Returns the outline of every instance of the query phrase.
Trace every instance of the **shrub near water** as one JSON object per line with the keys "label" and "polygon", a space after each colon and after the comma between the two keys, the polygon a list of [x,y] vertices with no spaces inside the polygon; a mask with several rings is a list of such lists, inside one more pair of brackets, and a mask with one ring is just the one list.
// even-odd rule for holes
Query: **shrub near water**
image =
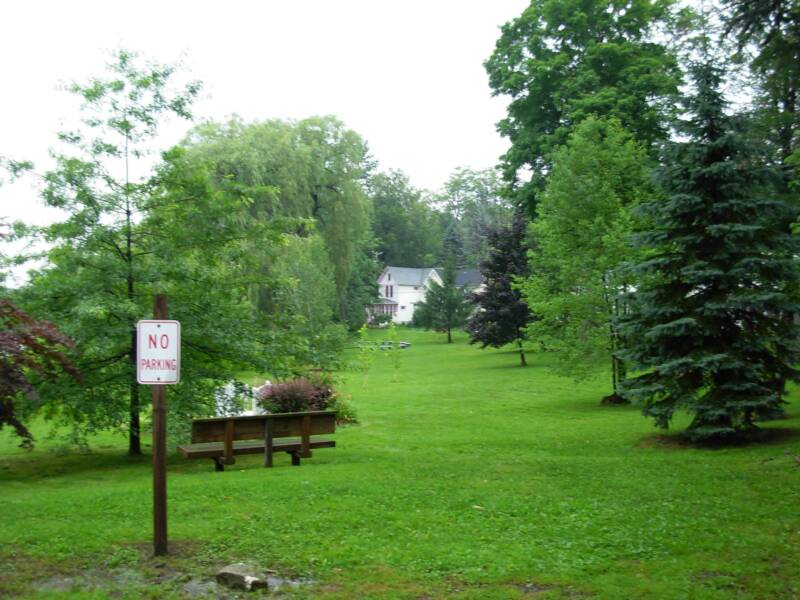
{"label": "shrub near water", "polygon": [[358,421],[354,410],[345,400],[339,397],[334,388],[332,377],[328,374],[318,374],[309,378],[300,378],[277,383],[265,389],[257,400],[258,405],[263,409],[273,413],[301,412],[306,411],[336,410],[338,423],[354,423]]}
{"label": "shrub near water", "polygon": [[314,393],[314,388],[306,379],[297,379],[274,384],[265,390],[258,402],[261,407],[270,412],[280,413],[293,412],[299,412],[308,410],[309,403]]}

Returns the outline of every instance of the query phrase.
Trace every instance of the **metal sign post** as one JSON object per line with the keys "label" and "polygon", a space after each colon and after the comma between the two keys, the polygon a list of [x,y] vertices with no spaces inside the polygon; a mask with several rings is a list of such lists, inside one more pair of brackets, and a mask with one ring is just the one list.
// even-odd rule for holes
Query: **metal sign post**
{"label": "metal sign post", "polygon": [[166,476],[166,385],[178,383],[180,378],[180,324],[176,321],[167,321],[167,300],[165,295],[159,294],[154,297],[153,320],[140,321],[137,325],[137,380],[142,384],[152,385],[153,419],[153,439],[152,443],[153,457],[153,506],[154,528],[154,554],[158,556],[168,554]]}

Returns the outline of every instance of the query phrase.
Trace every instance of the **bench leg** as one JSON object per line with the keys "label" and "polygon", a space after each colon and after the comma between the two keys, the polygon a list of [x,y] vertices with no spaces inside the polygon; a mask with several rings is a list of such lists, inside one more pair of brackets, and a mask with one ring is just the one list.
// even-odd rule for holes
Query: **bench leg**
{"label": "bench leg", "polygon": [[211,460],[213,460],[215,465],[215,470],[216,472],[220,472],[224,471],[224,466],[223,459],[219,458],[215,458]]}
{"label": "bench leg", "polygon": [[291,461],[293,466],[300,466],[301,462],[300,452],[288,452],[291,456]]}

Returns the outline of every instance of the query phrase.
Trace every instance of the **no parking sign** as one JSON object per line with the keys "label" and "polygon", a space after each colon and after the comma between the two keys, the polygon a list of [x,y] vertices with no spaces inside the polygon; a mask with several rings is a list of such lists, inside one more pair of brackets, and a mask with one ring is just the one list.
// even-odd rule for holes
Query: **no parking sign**
{"label": "no parking sign", "polygon": [[178,383],[180,379],[180,322],[172,320],[142,320],[137,323],[137,380],[139,384],[156,385],[169,385]]}

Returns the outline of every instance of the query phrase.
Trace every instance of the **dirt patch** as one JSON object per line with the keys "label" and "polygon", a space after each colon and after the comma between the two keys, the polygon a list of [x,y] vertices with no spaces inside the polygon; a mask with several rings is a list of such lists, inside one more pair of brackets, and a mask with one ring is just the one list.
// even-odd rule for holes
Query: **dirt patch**
{"label": "dirt patch", "polygon": [[231,599],[278,596],[305,586],[311,586],[315,582],[266,569],[270,591],[261,593],[243,592],[227,589],[215,583],[215,575],[221,558],[204,554],[199,543],[188,540],[172,540],[170,544],[170,554],[163,557],[153,557],[151,543],[138,543],[115,545],[101,556],[66,561],[36,557],[17,551],[0,557],[0,597],[27,596],[38,593],[99,592],[109,597],[125,594],[143,597],[159,597],[167,593],[190,599]]}
{"label": "dirt patch", "polygon": [[520,584],[516,586],[523,594],[530,595],[534,595],[542,593],[560,587],[552,584],[524,583],[526,584]]}

